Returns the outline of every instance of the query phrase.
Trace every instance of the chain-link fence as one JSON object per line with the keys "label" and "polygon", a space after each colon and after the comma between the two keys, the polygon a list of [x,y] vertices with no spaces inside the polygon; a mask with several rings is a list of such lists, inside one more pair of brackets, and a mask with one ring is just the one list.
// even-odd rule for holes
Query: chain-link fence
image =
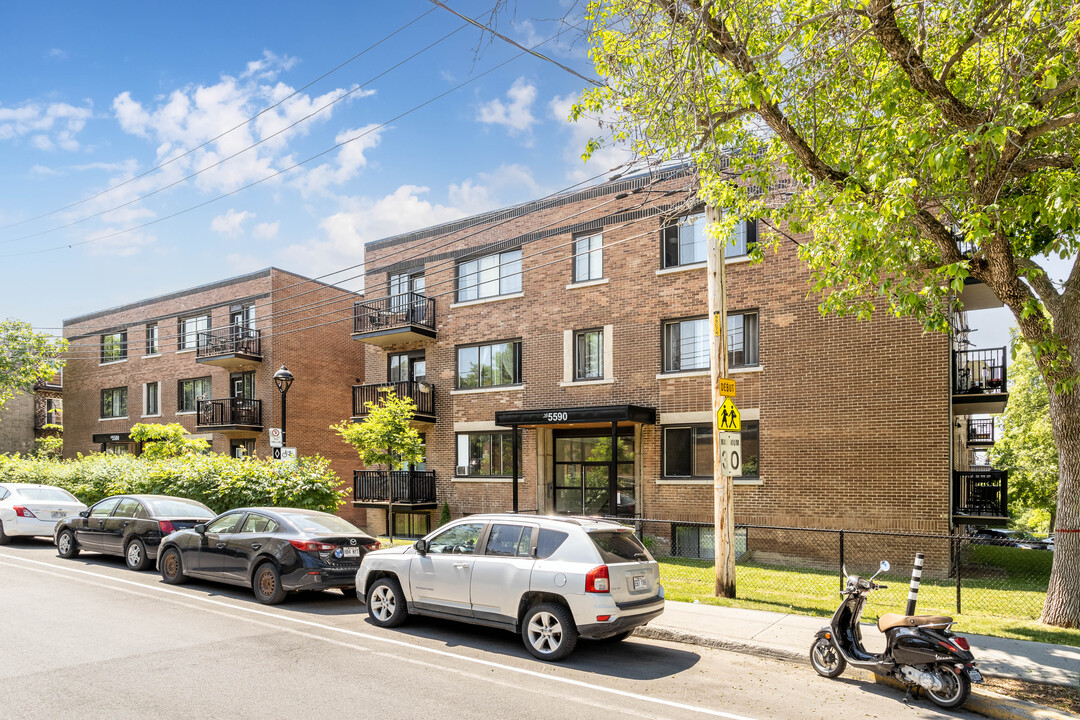
{"label": "chain-link fence", "polygon": [[[840,605],[838,591],[843,585],[843,567],[848,573],[869,576],[875,573],[881,560],[889,560],[892,569],[877,578],[889,588],[871,594],[864,616],[870,620],[885,612],[904,612],[915,554],[919,551],[926,556],[916,612],[1032,621],[1039,617],[1046,594],[1053,553],[1040,543],[980,535],[936,535],[739,525],[735,526],[736,596],[741,605],[776,611],[829,615]],[[687,601],[711,599],[715,585],[713,524],[708,523],[618,518],[620,522],[631,524],[661,566],[661,577],[669,599]]]}

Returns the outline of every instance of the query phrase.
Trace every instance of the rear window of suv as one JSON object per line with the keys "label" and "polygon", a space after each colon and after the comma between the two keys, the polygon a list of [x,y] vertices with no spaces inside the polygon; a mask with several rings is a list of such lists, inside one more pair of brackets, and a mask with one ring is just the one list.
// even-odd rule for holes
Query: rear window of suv
{"label": "rear window of suv", "polygon": [[536,558],[543,559],[550,557],[563,543],[568,537],[569,533],[542,528],[539,532],[536,551]]}
{"label": "rear window of suv", "polygon": [[630,532],[608,531],[589,532],[588,534],[599,551],[604,563],[615,563],[647,560],[648,558],[644,547],[635,535]]}

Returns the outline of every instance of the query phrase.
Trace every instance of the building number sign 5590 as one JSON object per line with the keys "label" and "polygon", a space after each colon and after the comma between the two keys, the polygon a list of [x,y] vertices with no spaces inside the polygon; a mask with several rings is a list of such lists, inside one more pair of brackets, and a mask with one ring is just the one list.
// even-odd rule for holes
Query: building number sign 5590
{"label": "building number sign 5590", "polygon": [[548,422],[563,422],[568,420],[568,412],[549,412],[543,414],[543,418]]}

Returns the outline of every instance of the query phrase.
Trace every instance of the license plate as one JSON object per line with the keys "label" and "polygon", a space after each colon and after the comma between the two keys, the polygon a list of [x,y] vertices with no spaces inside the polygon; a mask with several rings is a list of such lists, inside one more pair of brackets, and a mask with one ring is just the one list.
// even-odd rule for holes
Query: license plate
{"label": "license plate", "polygon": [[360,557],[360,551],[358,547],[343,547],[343,557]]}
{"label": "license plate", "polygon": [[981,674],[978,670],[974,669],[969,669],[968,673],[970,681],[977,683],[982,683],[983,679]]}
{"label": "license plate", "polygon": [[632,586],[634,591],[643,590],[648,589],[648,582],[646,576],[633,576],[632,581]]}
{"label": "license plate", "polygon": [[63,518],[67,517],[66,512],[62,511],[52,511],[50,516],[54,519]]}

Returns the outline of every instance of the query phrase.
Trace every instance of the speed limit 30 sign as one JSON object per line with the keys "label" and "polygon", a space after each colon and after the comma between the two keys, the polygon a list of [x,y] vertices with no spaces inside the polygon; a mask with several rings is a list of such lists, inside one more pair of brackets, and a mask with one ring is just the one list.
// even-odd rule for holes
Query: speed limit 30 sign
{"label": "speed limit 30 sign", "polygon": [[741,475],[741,433],[729,432],[722,432],[717,435],[718,439],[722,473],[728,477],[736,477]]}

